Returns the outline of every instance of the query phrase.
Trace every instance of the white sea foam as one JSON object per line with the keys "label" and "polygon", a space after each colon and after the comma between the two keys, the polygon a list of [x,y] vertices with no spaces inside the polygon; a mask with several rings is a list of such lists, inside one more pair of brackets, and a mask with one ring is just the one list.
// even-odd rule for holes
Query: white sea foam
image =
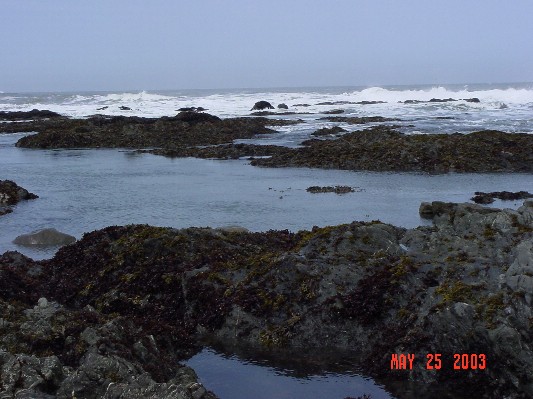
{"label": "white sea foam", "polygon": [[[222,117],[247,116],[256,101],[265,100],[276,106],[281,103],[288,104],[289,111],[308,112],[312,115],[296,115],[310,123],[310,130],[321,125],[317,119],[326,111],[339,108],[345,111],[344,115],[371,116],[377,115],[401,119],[416,126],[416,130],[430,132],[442,130],[449,131],[470,131],[474,128],[493,128],[508,131],[518,131],[533,132],[533,121],[530,114],[533,104],[533,84],[502,86],[466,86],[386,87],[315,89],[190,91],[85,93],[5,94],[0,94],[0,110],[17,110],[46,109],[74,117],[84,117],[98,113],[113,115],[133,115],[149,117],[157,117],[177,114],[179,107],[204,107],[208,112]],[[453,98],[459,101],[441,103],[429,103],[432,98],[441,99]],[[364,105],[352,104],[363,101],[383,101],[383,104]],[[463,101],[472,98],[477,98],[481,101],[477,103]],[[422,103],[403,104],[408,100],[414,100]],[[326,102],[335,103],[330,105],[318,105]],[[307,108],[296,104],[308,104]]]}

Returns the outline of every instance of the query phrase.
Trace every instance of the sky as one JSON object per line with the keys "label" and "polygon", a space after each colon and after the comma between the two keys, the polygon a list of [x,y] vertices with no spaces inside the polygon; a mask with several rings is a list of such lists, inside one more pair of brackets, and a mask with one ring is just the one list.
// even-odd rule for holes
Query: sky
{"label": "sky", "polygon": [[0,92],[134,90],[156,90],[336,86],[361,86],[428,84],[533,82],[533,0],[485,0],[481,1],[455,0],[267,0],[149,0],[0,0]]}

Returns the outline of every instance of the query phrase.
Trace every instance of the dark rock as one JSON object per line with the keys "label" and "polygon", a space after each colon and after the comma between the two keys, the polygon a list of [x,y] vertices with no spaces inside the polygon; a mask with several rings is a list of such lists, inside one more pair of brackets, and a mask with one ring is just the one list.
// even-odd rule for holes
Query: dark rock
{"label": "dark rock", "polygon": [[52,111],[46,110],[42,110],[34,109],[30,111],[0,111],[0,120],[8,120],[12,121],[19,120],[24,120],[52,118],[58,118],[62,117],[61,115]]}
{"label": "dark rock", "polygon": [[292,106],[297,107],[309,107],[310,105],[311,104],[300,103],[299,104],[295,104]]}
{"label": "dark rock", "polygon": [[494,202],[494,199],[498,199],[506,201],[513,201],[522,199],[533,198],[533,194],[526,191],[513,192],[505,191],[499,192],[491,192],[487,193],[483,192],[475,192],[475,196],[470,199],[479,204],[489,204]]}
{"label": "dark rock", "polygon": [[178,364],[178,358],[161,336],[146,335],[141,327],[119,317],[112,318],[101,314],[90,306],[78,310],[68,309],[43,297],[33,308],[15,301],[13,305],[0,300],[0,309],[5,317],[0,319],[2,333],[0,340],[0,388],[4,396],[33,399],[64,398],[139,398],[153,397],[168,399],[216,399],[215,395],[209,392],[199,383],[196,375],[192,369]]}
{"label": "dark rock", "polygon": [[119,109],[122,110],[131,110],[131,108],[126,106],[120,106]]}
{"label": "dark rock", "polygon": [[425,101],[417,100],[406,100],[402,103],[407,104],[417,104],[422,103]]}
{"label": "dark rock", "polygon": [[0,216],[4,216],[5,215],[13,212],[14,211],[10,208],[1,208],[0,211]]}
{"label": "dark rock", "polygon": [[384,101],[366,101],[366,100],[364,101],[356,102],[356,104],[361,105],[371,105],[387,103]]}
{"label": "dark rock", "polygon": [[252,110],[257,110],[270,109],[274,109],[274,108],[269,102],[265,101],[258,101],[260,102],[256,102],[253,107]]}
{"label": "dark rock", "polygon": [[286,104],[282,103],[280,104],[278,104],[277,108],[280,109],[287,109],[289,108]]}
{"label": "dark rock", "polygon": [[0,205],[14,205],[23,200],[27,200],[34,199],[38,198],[38,196],[17,185],[15,182],[8,180],[0,180]]}
{"label": "dark rock", "polygon": [[472,103],[480,103],[480,99],[478,98],[471,98],[469,99],[464,99],[464,101]]}
{"label": "dark rock", "polygon": [[32,233],[21,235],[15,238],[14,243],[18,245],[27,246],[56,246],[69,244],[75,242],[76,238],[70,235],[60,232],[52,228],[47,229],[43,229]]}
{"label": "dark rock", "polygon": [[370,117],[323,117],[318,120],[326,120],[332,122],[342,122],[352,124],[364,124],[382,122],[393,121],[397,121],[398,119],[385,118],[380,116],[374,116]]}
{"label": "dark rock", "polygon": [[182,107],[181,109],[180,107],[178,111],[183,112],[200,112],[208,110],[202,107]]}
{"label": "dark rock", "polygon": [[[53,259],[33,263],[42,266],[42,273],[19,283],[25,293],[30,291],[40,299],[30,303],[0,299],[0,385],[11,398],[24,389],[60,397],[101,397],[107,392],[112,397],[168,397],[170,385],[176,385],[174,398],[208,395],[197,383],[191,370],[177,363],[199,350],[204,338],[272,353],[293,350],[295,354],[326,347],[356,359],[361,370],[391,386],[412,381],[424,381],[424,397],[436,397],[431,390],[444,392],[451,397],[491,397],[524,398],[533,396],[533,339],[529,333],[533,292],[533,200],[516,210],[492,209],[472,204],[431,203],[434,225],[407,230],[378,222],[355,222],[294,233],[285,230],[256,233],[204,228],[173,229],[142,225],[116,226],[85,234],[80,241],[59,250]],[[440,372],[416,366],[407,373],[387,368],[392,353],[412,353],[422,360],[429,353],[441,353],[443,362]],[[453,371],[453,353],[484,354],[490,363],[485,370],[468,370],[468,378]],[[30,266],[13,266],[5,254],[0,259],[0,271],[29,270]],[[387,136],[381,138],[367,143],[367,149]],[[14,284],[18,275],[5,274]]]}
{"label": "dark rock", "polygon": [[262,118],[232,118],[221,120],[215,116],[204,113],[194,112],[183,112],[174,117],[150,118],[96,115],[85,119],[62,119],[53,125],[43,126],[39,133],[21,138],[16,145],[20,147],[39,148],[144,148],[153,147],[170,149],[186,146],[202,146],[229,143],[237,139],[251,138],[257,135],[276,132],[265,126],[286,125],[300,123],[300,120],[281,120]]}
{"label": "dark rock", "polygon": [[442,99],[432,98],[432,99],[428,101],[431,103],[437,103],[454,102],[458,100],[450,98],[446,99]]}
{"label": "dark rock", "polygon": [[[329,169],[390,171],[421,171],[435,173],[460,172],[533,172],[533,135],[508,133],[493,131],[483,131],[466,134],[405,135],[387,126],[379,126],[374,128],[344,134],[337,139],[304,141],[302,147],[276,154],[267,159],[257,159],[252,161],[252,165],[275,167],[315,167]],[[377,119],[330,117],[326,120],[351,123],[377,121]]]}
{"label": "dark rock", "polygon": [[109,107],[107,106],[102,106],[104,107],[97,108],[97,110],[105,110]]}
{"label": "dark rock", "polygon": [[347,132],[348,131],[344,129],[339,126],[333,126],[335,127],[327,128],[322,128],[317,130],[310,135],[317,136],[326,136],[338,134]]}
{"label": "dark rock", "polygon": [[471,200],[478,204],[490,204],[494,202],[495,201],[493,197],[489,195],[483,194],[476,194],[475,196],[471,198]]}
{"label": "dark rock", "polygon": [[324,187],[316,186],[311,186],[306,189],[307,192],[315,194],[316,193],[327,193],[344,194],[352,192],[355,192],[354,188],[347,186],[322,186]]}
{"label": "dark rock", "polygon": [[205,113],[202,113],[194,111],[181,111],[175,118],[180,121],[194,124],[198,123],[213,122],[219,122],[222,120],[216,116]]}
{"label": "dark rock", "polygon": [[333,109],[335,110],[331,110],[323,112],[325,114],[340,114],[344,113],[344,110],[340,109]]}
{"label": "dark rock", "polygon": [[348,101],[336,101],[332,102],[328,101],[329,102],[322,102],[315,104],[318,105],[343,105],[356,104],[356,102]]}

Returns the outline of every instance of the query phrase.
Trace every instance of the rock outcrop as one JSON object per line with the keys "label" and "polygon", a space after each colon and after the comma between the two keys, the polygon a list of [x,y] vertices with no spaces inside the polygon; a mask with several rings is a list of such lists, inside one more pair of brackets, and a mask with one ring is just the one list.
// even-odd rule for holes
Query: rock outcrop
{"label": "rock outcrop", "polygon": [[190,111],[183,111],[174,117],[149,118],[117,116],[113,117],[98,115],[85,119],[62,119],[51,125],[37,125],[32,128],[40,133],[22,138],[16,143],[18,147],[37,148],[144,148],[150,147],[177,148],[193,146],[202,146],[226,143],[230,143],[234,140],[239,139],[251,138],[257,135],[276,132],[266,126],[293,124],[298,121],[285,121],[263,118],[231,118],[222,120],[210,114]]}
{"label": "rock outcrop", "polygon": [[511,192],[507,191],[503,191],[499,192],[491,192],[487,193],[483,192],[475,192],[475,196],[470,199],[479,204],[488,204],[493,203],[495,199],[498,199],[506,201],[520,200],[522,199],[533,198],[533,194],[526,191]]}
{"label": "rock outcrop", "polygon": [[[303,142],[304,147],[273,154],[269,159],[255,159],[251,165],[274,167],[314,167],[330,169],[388,171],[420,171],[434,173],[461,172],[533,172],[533,135],[525,134],[506,133],[497,131],[482,131],[466,134],[405,135],[389,127],[380,126],[369,129],[345,134],[336,139],[324,140],[313,139]],[[337,120],[350,123],[349,118],[331,117],[327,120]]]}
{"label": "rock outcrop", "polygon": [[266,101],[260,101],[255,103],[251,110],[257,110],[270,109],[274,109],[274,108],[271,103],[270,103]]}
{"label": "rock outcrop", "polygon": [[[394,392],[395,382],[416,381],[427,384],[428,393],[433,388],[469,397],[492,398],[524,398],[533,396],[533,338],[530,325],[533,313],[533,201],[527,201],[517,210],[490,209],[474,204],[431,203],[433,226],[407,230],[375,221],[368,223],[356,222],[292,233],[285,231],[254,233],[231,229],[188,228],[179,230],[142,225],[108,228],[86,234],[78,243],[62,248],[52,260],[35,262],[11,252],[0,257],[0,298],[5,302],[1,308],[0,360],[11,369],[25,356],[28,377],[17,384],[1,381],[12,392],[31,386],[40,378],[45,381],[32,386],[47,394],[79,387],[79,398],[89,389],[103,394],[109,389],[133,396],[145,389],[153,389],[163,396],[172,384],[180,386],[178,359],[195,352],[205,339],[268,350],[305,350],[319,348],[356,353],[363,370],[386,381],[399,399],[402,391]],[[415,354],[414,368],[409,370],[390,370],[391,354],[408,353]],[[454,371],[456,353],[485,362],[488,367],[466,366]],[[426,369],[427,354],[441,354],[442,366],[438,371]],[[134,381],[125,375],[127,369],[138,378]],[[100,372],[98,379],[87,377]],[[172,363],[176,368],[160,367]]]}
{"label": "rock outcrop", "polygon": [[38,198],[38,196],[19,186],[14,182],[10,180],[0,180],[0,205],[14,205],[21,201],[26,200],[34,199]]}

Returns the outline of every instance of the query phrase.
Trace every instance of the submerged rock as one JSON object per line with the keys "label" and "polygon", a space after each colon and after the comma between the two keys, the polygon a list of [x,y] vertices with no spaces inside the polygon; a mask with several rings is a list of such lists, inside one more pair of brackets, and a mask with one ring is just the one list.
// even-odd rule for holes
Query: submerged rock
{"label": "submerged rock", "polygon": [[21,236],[16,237],[13,243],[24,246],[54,246],[65,245],[70,244],[76,241],[76,237],[63,233],[62,233],[53,228],[49,228],[36,231],[32,233],[20,235]]}

